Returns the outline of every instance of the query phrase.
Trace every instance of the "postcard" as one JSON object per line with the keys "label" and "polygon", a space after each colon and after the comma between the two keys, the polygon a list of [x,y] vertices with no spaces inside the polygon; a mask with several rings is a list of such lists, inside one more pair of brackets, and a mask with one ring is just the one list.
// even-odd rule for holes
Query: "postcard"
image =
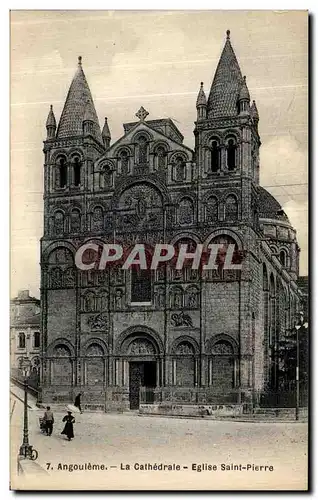
{"label": "postcard", "polygon": [[11,299],[10,358],[11,490],[201,491],[306,491],[308,487],[308,159],[308,11],[112,11],[12,10],[10,17],[11,43]]}

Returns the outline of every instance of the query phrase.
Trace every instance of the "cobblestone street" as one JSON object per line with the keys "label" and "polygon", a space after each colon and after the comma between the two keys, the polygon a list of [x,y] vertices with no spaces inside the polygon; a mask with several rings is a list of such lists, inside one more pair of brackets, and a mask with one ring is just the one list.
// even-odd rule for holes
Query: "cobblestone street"
{"label": "cobblestone street", "polygon": [[[54,433],[50,438],[39,431],[38,419],[44,411],[29,410],[29,440],[39,453],[38,463],[49,472],[48,479],[41,477],[42,487],[62,488],[72,484],[75,489],[92,489],[96,488],[113,489],[176,489],[180,488],[193,489],[261,488],[266,489],[303,489],[306,485],[307,451],[307,425],[303,423],[257,423],[150,417],[141,417],[136,413],[115,414],[93,413],[75,414],[75,439],[69,442],[61,435],[63,412],[55,412]],[[23,405],[17,400],[12,417],[12,470],[16,471],[16,459],[22,439]],[[180,470],[151,471],[137,470],[142,464],[180,464]],[[252,466],[247,470],[222,470],[222,464],[231,465]],[[87,469],[78,471],[60,470],[71,463]],[[253,470],[253,464],[272,466],[274,470],[260,471]],[[193,463],[207,469],[216,466],[217,470],[193,471]],[[103,465],[108,470],[89,470],[93,464]]]}

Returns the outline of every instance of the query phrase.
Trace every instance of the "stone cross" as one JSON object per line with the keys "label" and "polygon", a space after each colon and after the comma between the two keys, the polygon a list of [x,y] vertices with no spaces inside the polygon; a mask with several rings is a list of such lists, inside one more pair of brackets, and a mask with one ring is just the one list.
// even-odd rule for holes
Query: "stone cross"
{"label": "stone cross", "polygon": [[138,111],[135,116],[139,118],[141,120],[139,121],[144,121],[145,119],[149,114],[149,112],[147,110],[146,111],[142,105]]}

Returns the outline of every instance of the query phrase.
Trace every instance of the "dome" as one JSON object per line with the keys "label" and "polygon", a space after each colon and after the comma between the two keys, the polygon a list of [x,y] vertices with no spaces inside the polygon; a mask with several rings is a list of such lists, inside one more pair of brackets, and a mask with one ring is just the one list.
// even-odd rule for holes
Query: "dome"
{"label": "dome", "polygon": [[289,223],[289,219],[278,201],[263,187],[259,186],[258,189],[259,201],[258,199],[259,217],[262,218],[274,219],[284,221]]}

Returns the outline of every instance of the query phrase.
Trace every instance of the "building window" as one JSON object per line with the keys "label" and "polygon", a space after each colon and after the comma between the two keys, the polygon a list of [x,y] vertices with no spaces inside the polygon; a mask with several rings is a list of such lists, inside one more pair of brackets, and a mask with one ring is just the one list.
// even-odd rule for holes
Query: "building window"
{"label": "building window", "polygon": [[59,172],[59,183],[58,187],[63,188],[65,188],[67,183],[67,169],[66,160],[63,158],[62,157],[59,161],[58,174]]}
{"label": "building window", "polygon": [[138,164],[141,165],[147,163],[147,151],[148,147],[147,145],[147,141],[146,137],[142,136],[141,136],[138,141],[138,154],[137,158],[138,160]]}
{"label": "building window", "polygon": [[206,222],[210,222],[217,221],[218,219],[218,201],[216,197],[212,196],[207,200],[206,209]]}
{"label": "building window", "polygon": [[76,233],[80,232],[81,228],[81,214],[79,209],[73,209],[71,212],[70,223],[71,227],[70,228],[72,233]]}
{"label": "building window", "polygon": [[134,266],[131,271],[131,302],[136,303],[148,303],[152,301],[152,287],[151,270],[146,270],[140,269]]}
{"label": "building window", "polygon": [[166,154],[165,149],[163,146],[159,146],[157,149],[156,154],[157,152],[157,160],[158,168],[165,168],[166,164]]}
{"label": "building window", "polygon": [[213,173],[217,172],[220,168],[220,151],[219,146],[217,141],[212,141],[211,148],[211,170]]}
{"label": "building window", "polygon": [[127,175],[129,170],[129,157],[127,151],[124,150],[120,152],[120,160],[121,172],[123,175]]}
{"label": "building window", "polygon": [[225,205],[225,220],[234,221],[238,219],[238,205],[236,197],[234,195],[230,195],[226,198]]}
{"label": "building window", "polygon": [[287,265],[287,257],[286,252],[285,250],[281,250],[279,256],[280,261],[283,267],[286,267]]}
{"label": "building window", "polygon": [[184,225],[193,223],[194,215],[194,208],[192,200],[187,198],[183,198],[179,203],[179,223]]}
{"label": "building window", "polygon": [[227,151],[227,166],[230,171],[235,169],[236,167],[236,144],[233,138],[228,140]]}
{"label": "building window", "polygon": [[[113,182],[113,171],[111,165],[107,164],[101,167],[99,178],[99,187],[102,189],[111,189]],[[123,153],[127,154],[126,152]]]}
{"label": "building window", "polygon": [[175,163],[175,177],[176,181],[184,181],[186,177],[185,166],[185,162],[183,158],[179,156],[179,157],[176,158]]}
{"label": "building window", "polygon": [[40,334],[39,332],[35,332],[34,335],[34,348],[39,348],[40,346]]}
{"label": "building window", "polygon": [[56,236],[62,235],[64,232],[64,215],[62,211],[56,211],[54,215],[54,232]]}
{"label": "building window", "polygon": [[22,349],[22,348],[24,349],[26,345],[25,344],[25,333],[21,332],[19,333],[18,342],[18,347]]}
{"label": "building window", "polygon": [[81,166],[80,161],[78,157],[75,157],[74,161],[73,170],[74,180],[74,184],[76,187],[80,186],[81,182]]}

